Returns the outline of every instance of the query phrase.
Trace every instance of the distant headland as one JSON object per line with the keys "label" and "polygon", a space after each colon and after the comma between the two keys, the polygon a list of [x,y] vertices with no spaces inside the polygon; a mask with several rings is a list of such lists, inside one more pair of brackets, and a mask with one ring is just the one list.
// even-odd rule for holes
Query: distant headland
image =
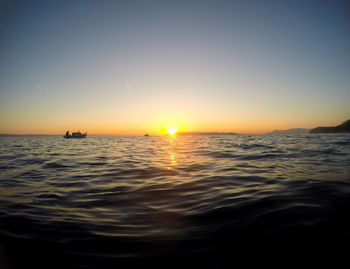
{"label": "distant headland", "polygon": [[267,133],[268,134],[305,134],[309,133],[310,129],[300,128],[291,128],[293,129],[281,130],[275,130],[271,132]]}
{"label": "distant headland", "polygon": [[350,119],[337,126],[331,127],[318,127],[310,130],[310,133],[350,133]]}

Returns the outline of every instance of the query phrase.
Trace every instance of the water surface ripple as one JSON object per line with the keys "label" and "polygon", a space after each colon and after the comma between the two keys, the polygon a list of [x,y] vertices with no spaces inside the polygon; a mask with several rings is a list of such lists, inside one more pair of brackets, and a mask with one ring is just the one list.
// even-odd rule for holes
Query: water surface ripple
{"label": "water surface ripple", "polygon": [[57,136],[39,137],[0,137],[0,251],[5,262],[15,268],[21,268],[28,263],[42,268],[114,268],[119,265],[124,268],[141,265],[163,268],[165,261],[168,267],[199,265],[208,268],[231,268],[233,261],[258,253],[266,253],[267,242],[276,251],[294,245],[304,254],[314,250],[326,252],[350,240],[350,135],[206,135],[167,137],[89,137],[85,139],[67,140]]}

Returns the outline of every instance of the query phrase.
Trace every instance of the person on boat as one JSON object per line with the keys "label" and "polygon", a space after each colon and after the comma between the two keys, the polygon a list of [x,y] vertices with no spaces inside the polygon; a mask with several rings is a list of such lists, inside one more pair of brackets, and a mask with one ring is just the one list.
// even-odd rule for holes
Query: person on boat
{"label": "person on boat", "polygon": [[66,133],[66,136],[69,136],[69,129]]}

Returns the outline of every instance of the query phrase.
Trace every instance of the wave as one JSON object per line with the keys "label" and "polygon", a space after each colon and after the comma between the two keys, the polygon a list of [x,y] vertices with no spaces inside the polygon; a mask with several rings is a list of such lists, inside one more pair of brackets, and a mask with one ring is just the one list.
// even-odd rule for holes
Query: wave
{"label": "wave", "polygon": [[[259,254],[267,255],[286,254],[285,250],[300,254],[304,253],[340,250],[341,244],[349,240],[350,214],[350,181],[348,136],[245,136],[203,136],[155,137],[150,140],[136,137],[120,138],[103,137],[87,138],[84,143],[43,137],[8,139],[1,139],[0,165],[2,170],[0,174],[0,244],[4,245],[16,269],[29,264],[44,268],[107,268],[140,266],[167,267],[190,266],[208,268],[231,268],[239,260],[247,263]],[[21,154],[8,158],[8,153],[16,148]],[[52,260],[59,261],[53,265]]]}

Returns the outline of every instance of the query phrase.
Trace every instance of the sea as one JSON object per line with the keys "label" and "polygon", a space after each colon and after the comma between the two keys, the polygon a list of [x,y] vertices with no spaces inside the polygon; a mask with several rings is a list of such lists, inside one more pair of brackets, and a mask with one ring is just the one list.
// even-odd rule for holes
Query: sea
{"label": "sea", "polygon": [[[350,134],[250,135],[199,135],[186,135],[138,137],[109,137],[89,136],[84,139],[65,139],[61,136],[18,136],[0,137],[0,268],[238,268],[256,263],[263,265],[274,264],[282,268],[290,264],[300,265],[317,261],[331,262],[333,269],[337,261],[348,260],[350,236]],[[276,258],[283,258],[282,264]]]}

